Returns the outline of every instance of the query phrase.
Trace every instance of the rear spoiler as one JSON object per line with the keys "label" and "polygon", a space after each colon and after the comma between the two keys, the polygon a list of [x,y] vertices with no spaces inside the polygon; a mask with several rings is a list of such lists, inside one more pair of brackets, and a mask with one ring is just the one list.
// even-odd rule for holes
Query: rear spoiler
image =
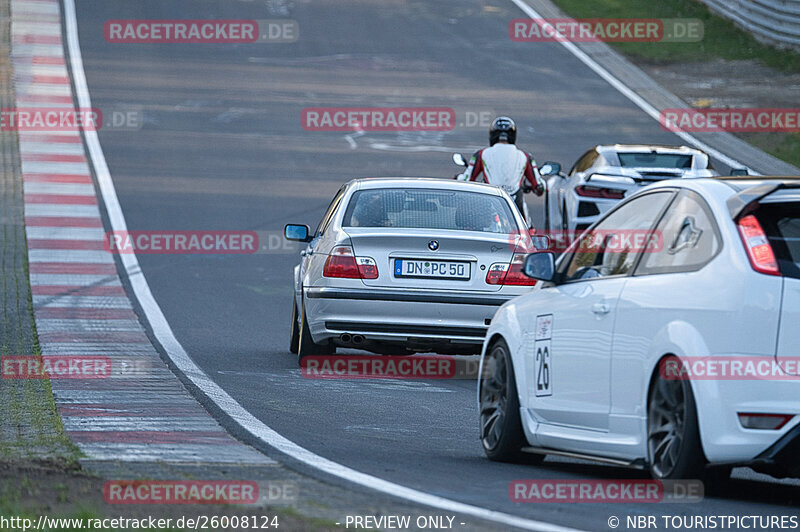
{"label": "rear spoiler", "polygon": [[800,188],[800,178],[794,181],[780,180],[768,181],[762,184],[756,185],[745,189],[728,199],[726,204],[733,220],[737,219],[752,208],[760,200],[780,189],[791,189]]}
{"label": "rear spoiler", "polygon": [[609,173],[601,172],[596,172],[591,174],[585,178],[586,182],[590,182],[594,177],[603,178],[616,178],[630,180],[633,184],[637,184],[644,179],[640,177],[636,177],[628,175],[613,174]]}

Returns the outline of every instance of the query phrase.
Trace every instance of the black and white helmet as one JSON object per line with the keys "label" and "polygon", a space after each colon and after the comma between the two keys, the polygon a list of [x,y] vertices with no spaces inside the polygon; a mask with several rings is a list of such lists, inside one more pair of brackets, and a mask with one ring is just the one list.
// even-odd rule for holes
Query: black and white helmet
{"label": "black and white helmet", "polygon": [[495,119],[490,126],[489,137],[490,146],[492,146],[499,141],[505,141],[511,144],[515,144],[516,140],[516,126],[514,122],[511,118],[504,116],[500,116]]}

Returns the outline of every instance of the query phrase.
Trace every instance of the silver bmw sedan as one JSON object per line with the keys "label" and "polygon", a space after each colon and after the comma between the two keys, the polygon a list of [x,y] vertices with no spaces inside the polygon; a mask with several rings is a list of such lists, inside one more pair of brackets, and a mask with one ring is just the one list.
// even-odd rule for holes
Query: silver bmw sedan
{"label": "silver bmw sedan", "polygon": [[308,226],[290,224],[285,227],[286,239],[308,243],[295,270],[290,351],[299,357],[332,354],[337,347],[362,349],[381,354],[407,354],[415,352],[435,352],[445,354],[479,354],[485,333],[497,308],[511,298],[528,291],[535,282],[522,274],[522,261],[533,245],[524,220],[509,196],[500,188],[488,185],[431,178],[370,178],[351,180],[338,191],[317,228],[312,232]]}

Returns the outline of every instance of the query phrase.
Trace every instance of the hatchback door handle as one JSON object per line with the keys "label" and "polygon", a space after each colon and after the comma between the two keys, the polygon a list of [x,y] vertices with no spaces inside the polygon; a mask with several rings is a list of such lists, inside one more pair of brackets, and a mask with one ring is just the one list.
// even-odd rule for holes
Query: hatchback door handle
{"label": "hatchback door handle", "polygon": [[592,312],[596,314],[606,314],[610,312],[610,308],[608,304],[604,303],[595,303],[592,307]]}

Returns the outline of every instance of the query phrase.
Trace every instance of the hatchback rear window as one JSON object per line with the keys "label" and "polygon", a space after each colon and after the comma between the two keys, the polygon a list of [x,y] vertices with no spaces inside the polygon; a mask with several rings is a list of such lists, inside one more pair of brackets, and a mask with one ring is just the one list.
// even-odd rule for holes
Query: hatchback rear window
{"label": "hatchback rear window", "polygon": [[800,278],[800,203],[763,203],[755,214],[766,233],[778,261],[781,273],[786,277]]}
{"label": "hatchback rear window", "polygon": [[660,153],[618,153],[619,162],[621,167],[660,168],[690,169],[692,166],[692,155]]}
{"label": "hatchback rear window", "polygon": [[354,193],[346,210],[342,224],[343,227],[372,227],[417,228],[457,230],[497,233],[510,233],[517,229],[513,214],[507,201],[503,197],[465,191],[415,188],[409,189],[388,188],[362,190]]}

